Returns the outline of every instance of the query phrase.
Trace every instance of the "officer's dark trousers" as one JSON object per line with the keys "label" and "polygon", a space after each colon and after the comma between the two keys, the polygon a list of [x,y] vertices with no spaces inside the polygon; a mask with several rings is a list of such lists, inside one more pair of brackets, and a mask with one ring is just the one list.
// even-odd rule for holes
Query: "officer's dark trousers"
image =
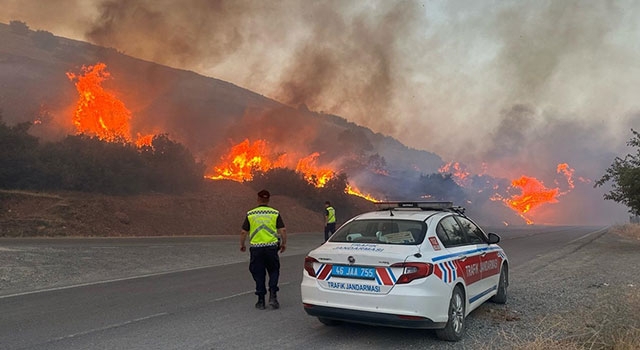
{"label": "officer's dark trousers", "polygon": [[336,231],[336,223],[327,223],[325,227],[324,234],[324,240],[327,241],[332,234]]}
{"label": "officer's dark trousers", "polygon": [[278,246],[269,246],[267,247],[250,247],[250,260],[249,269],[256,283],[256,290],[255,294],[259,296],[264,296],[267,291],[265,285],[267,272],[269,275],[269,291],[276,292],[279,290],[278,286],[280,263],[278,253]]}

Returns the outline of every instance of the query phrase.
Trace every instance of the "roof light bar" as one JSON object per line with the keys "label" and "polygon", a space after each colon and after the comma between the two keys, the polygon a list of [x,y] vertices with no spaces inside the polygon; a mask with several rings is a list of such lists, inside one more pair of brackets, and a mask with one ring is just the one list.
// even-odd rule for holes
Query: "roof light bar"
{"label": "roof light bar", "polygon": [[410,209],[433,210],[448,210],[453,209],[453,202],[447,202],[425,201],[390,201],[386,202],[380,202],[374,203],[380,211],[384,210],[401,209]]}

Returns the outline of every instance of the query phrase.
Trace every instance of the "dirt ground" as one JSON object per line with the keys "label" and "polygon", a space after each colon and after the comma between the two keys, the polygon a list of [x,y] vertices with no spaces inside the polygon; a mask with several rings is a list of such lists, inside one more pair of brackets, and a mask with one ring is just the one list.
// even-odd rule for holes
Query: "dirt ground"
{"label": "dirt ground", "polygon": [[[128,196],[114,196],[73,192],[53,192],[44,193],[29,191],[0,190],[0,237],[33,237],[38,236],[99,237],[232,235],[238,233],[246,211],[256,206],[254,190],[244,184],[231,181],[213,181],[206,184],[200,192],[179,195],[151,194]],[[324,223],[321,203],[316,212],[303,207],[293,198],[273,195],[270,205],[280,210],[289,232],[309,232],[322,231]]]}

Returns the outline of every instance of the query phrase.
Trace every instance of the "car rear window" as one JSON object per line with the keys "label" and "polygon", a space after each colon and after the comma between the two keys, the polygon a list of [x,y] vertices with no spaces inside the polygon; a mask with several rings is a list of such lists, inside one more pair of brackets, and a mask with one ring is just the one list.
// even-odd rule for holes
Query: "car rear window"
{"label": "car rear window", "polygon": [[426,230],[426,224],[420,221],[406,220],[378,219],[370,219],[368,220],[356,220],[348,223],[341,227],[329,240],[331,242],[343,242],[366,243],[405,245],[417,245],[422,243],[424,239]]}

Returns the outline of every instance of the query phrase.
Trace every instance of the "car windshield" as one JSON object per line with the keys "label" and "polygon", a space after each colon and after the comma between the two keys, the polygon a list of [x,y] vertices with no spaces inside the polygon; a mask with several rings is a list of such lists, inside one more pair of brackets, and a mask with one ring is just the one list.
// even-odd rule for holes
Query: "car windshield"
{"label": "car windshield", "polygon": [[420,221],[408,220],[376,219],[368,220],[357,220],[349,222],[343,226],[330,238],[330,242],[376,243],[381,244],[412,245],[417,245],[422,243],[424,239],[426,230],[426,224]]}

